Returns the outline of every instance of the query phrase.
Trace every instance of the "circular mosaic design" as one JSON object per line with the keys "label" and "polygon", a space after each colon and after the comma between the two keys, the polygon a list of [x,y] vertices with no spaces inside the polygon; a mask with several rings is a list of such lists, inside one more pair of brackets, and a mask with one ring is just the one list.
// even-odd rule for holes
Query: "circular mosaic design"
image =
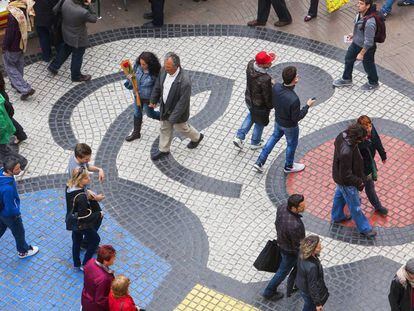
{"label": "circular mosaic design", "polygon": [[[406,202],[414,202],[414,168],[412,156],[414,153],[414,147],[398,139],[389,136],[381,135],[382,142],[387,153],[388,157],[386,164],[382,163],[377,153],[376,161],[378,168],[378,180],[375,184],[378,196],[383,206],[389,209],[389,214],[384,217],[375,212],[368,200],[364,191],[361,194],[363,212],[369,220],[372,226],[379,227],[397,227],[401,228],[414,223],[414,206]],[[330,140],[305,154],[301,159],[301,163],[306,164],[306,169],[301,173],[288,175],[286,179],[286,186],[288,194],[297,193],[301,193],[305,195],[307,203],[307,212],[323,220],[330,221],[331,219],[330,215],[335,187],[331,174],[334,148],[334,140]],[[342,224],[351,227],[355,227],[355,223],[351,220]]]}

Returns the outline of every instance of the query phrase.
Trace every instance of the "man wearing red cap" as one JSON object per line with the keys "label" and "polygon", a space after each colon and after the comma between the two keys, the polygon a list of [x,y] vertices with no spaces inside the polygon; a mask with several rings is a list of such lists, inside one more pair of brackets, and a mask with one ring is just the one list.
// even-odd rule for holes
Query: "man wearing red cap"
{"label": "man wearing red cap", "polygon": [[233,141],[234,145],[239,149],[243,148],[245,138],[254,123],[253,133],[251,140],[251,149],[254,150],[259,149],[263,147],[262,134],[264,126],[268,125],[270,112],[273,107],[272,102],[272,81],[271,77],[268,73],[268,71],[276,57],[275,53],[269,53],[262,51],[256,55],[255,60],[252,60],[248,63],[246,72],[247,80],[245,95],[245,99],[249,112],[244,120]]}

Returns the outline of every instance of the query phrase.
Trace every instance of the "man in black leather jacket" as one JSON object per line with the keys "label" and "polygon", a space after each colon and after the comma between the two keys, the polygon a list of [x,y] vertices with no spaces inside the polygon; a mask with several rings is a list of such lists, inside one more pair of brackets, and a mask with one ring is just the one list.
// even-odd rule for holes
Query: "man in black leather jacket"
{"label": "man in black leather jacket", "polygon": [[305,228],[300,215],[305,209],[305,205],[304,196],[299,194],[294,194],[289,197],[287,206],[280,206],[277,211],[277,215],[275,224],[277,233],[277,241],[281,251],[281,261],[278,270],[262,294],[264,298],[276,301],[284,297],[283,293],[277,291],[277,288],[290,272],[287,284],[287,296],[289,296],[293,290],[294,282],[296,275],[296,263],[298,258],[300,242],[305,236]]}

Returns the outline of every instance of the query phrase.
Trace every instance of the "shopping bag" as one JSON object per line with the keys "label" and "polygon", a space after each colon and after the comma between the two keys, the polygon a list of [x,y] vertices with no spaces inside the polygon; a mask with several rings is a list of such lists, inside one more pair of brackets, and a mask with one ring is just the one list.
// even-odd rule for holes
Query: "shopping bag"
{"label": "shopping bag", "polygon": [[273,272],[273,273],[277,271],[279,267],[281,258],[280,251],[280,249],[278,245],[276,240],[269,240],[266,244],[266,245],[257,258],[253,264],[256,269],[260,271]]}
{"label": "shopping bag", "polygon": [[326,0],[326,6],[329,13],[331,13],[339,9],[347,3],[350,1],[348,0]]}

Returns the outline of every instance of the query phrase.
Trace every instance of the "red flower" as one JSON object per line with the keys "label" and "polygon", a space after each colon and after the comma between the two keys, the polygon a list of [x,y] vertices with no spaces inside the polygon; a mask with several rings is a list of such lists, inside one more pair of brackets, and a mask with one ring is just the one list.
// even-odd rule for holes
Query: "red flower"
{"label": "red flower", "polygon": [[121,66],[126,69],[128,69],[132,66],[131,65],[129,60],[124,60],[123,62],[122,60]]}

